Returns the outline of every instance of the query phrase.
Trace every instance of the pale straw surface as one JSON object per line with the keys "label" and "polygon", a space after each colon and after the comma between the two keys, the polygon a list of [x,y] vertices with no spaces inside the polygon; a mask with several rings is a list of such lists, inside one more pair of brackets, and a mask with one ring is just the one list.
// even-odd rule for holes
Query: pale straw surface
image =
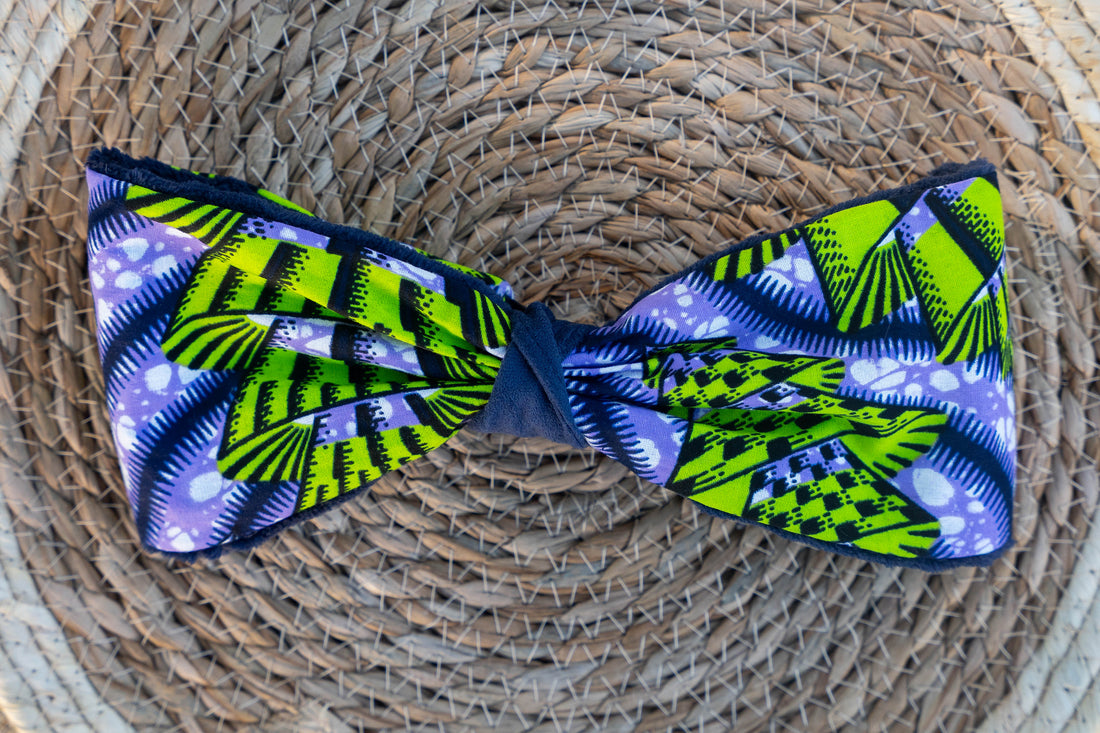
{"label": "pale straw surface", "polygon": [[[15,730],[730,730],[1093,730],[1100,719],[1100,531],[1096,527],[1100,409],[1096,396],[1100,159],[1100,13],[1085,3],[772,0],[616,4],[320,3],[244,0],[0,3],[0,631],[0,711]],[[760,229],[774,230],[836,202],[910,180],[943,162],[984,156],[999,166],[1007,218],[1021,417],[1016,548],[991,568],[930,576],[833,556],[701,515],[694,507],[587,450],[467,433],[340,508],[248,552],[187,566],[140,552],[114,460],[84,269],[84,157],[101,143],[184,166],[258,181],[332,220],[378,231],[510,279],[525,300],[545,299],[561,316],[602,323],[657,279]]]}

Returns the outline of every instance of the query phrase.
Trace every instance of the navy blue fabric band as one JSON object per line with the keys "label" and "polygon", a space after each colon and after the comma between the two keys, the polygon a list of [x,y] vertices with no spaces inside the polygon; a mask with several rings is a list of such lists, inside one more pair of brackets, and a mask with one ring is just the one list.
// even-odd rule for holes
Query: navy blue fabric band
{"label": "navy blue fabric band", "polygon": [[555,319],[545,304],[537,303],[523,310],[514,310],[511,337],[488,403],[466,426],[482,432],[507,434],[522,437],[539,437],[580,448],[588,445],[574,423],[562,371],[562,360],[592,327]]}

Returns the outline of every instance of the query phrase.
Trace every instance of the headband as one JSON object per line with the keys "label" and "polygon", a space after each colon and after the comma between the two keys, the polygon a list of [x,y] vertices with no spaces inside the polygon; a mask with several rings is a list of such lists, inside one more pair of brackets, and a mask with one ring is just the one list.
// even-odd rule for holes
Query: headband
{"label": "headband", "polygon": [[1016,440],[1001,205],[994,168],[985,162],[945,166],[915,184],[844,204],[780,233],[760,235],[704,259],[643,294],[611,325],[596,327],[555,319],[544,305],[521,306],[506,282],[367,232],[326,222],[271,192],[230,177],[203,175],[100,148],[86,162],[89,193],[88,260],[109,413],[128,498],[143,546],[188,559],[252,545],[369,487],[378,477],[438,447],[462,427],[592,447],[717,516],[753,523],[813,546],[878,562],[932,570],[989,563],[1010,545]]}

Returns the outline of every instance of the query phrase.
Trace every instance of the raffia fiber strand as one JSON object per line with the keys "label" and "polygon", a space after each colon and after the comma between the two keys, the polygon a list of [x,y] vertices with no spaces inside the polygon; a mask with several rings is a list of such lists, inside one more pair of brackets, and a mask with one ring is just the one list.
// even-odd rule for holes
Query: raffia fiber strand
{"label": "raffia fiber strand", "polygon": [[[1098,472],[1100,405],[1096,398],[1100,161],[1096,9],[1067,2],[773,2],[487,5],[452,2],[362,3],[231,0],[0,3],[0,202],[0,709],[14,729],[171,730],[883,730],[1093,730],[1100,716]],[[944,162],[983,156],[998,165],[1006,210],[1020,418],[1016,548],[991,568],[928,576],[826,554],[711,518],[590,451],[467,432],[362,496],[253,550],[190,566],[140,552],[115,461],[85,277],[83,159],[101,143],[187,167],[249,178],[332,220],[377,231],[511,280],[524,300],[546,300],[560,317],[603,323],[659,278],[761,229],[776,230],[840,201],[910,180]]]}

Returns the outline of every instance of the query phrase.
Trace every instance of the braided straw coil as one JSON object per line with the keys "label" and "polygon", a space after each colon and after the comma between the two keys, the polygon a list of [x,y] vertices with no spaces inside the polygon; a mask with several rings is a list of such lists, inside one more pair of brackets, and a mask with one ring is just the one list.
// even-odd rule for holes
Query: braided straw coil
{"label": "braided straw coil", "polygon": [[[274,0],[0,0],[0,715],[13,730],[529,730],[1086,731],[1100,723],[1100,548],[1096,372],[1100,231],[1100,12],[1095,4],[1017,0],[736,0],[653,3]],[[1016,547],[990,568],[924,575],[818,551],[712,517],[589,450],[467,432],[353,500],[254,549],[188,565],[141,552],[126,503],[105,410],[85,266],[83,160],[103,143],[184,167],[248,178],[334,221],[379,232],[510,280],[524,301],[547,301],[558,316],[603,323],[659,278],[759,230],[776,230],[838,202],[912,180],[942,163],[984,157],[998,165],[1006,213],[1020,413]]]}

